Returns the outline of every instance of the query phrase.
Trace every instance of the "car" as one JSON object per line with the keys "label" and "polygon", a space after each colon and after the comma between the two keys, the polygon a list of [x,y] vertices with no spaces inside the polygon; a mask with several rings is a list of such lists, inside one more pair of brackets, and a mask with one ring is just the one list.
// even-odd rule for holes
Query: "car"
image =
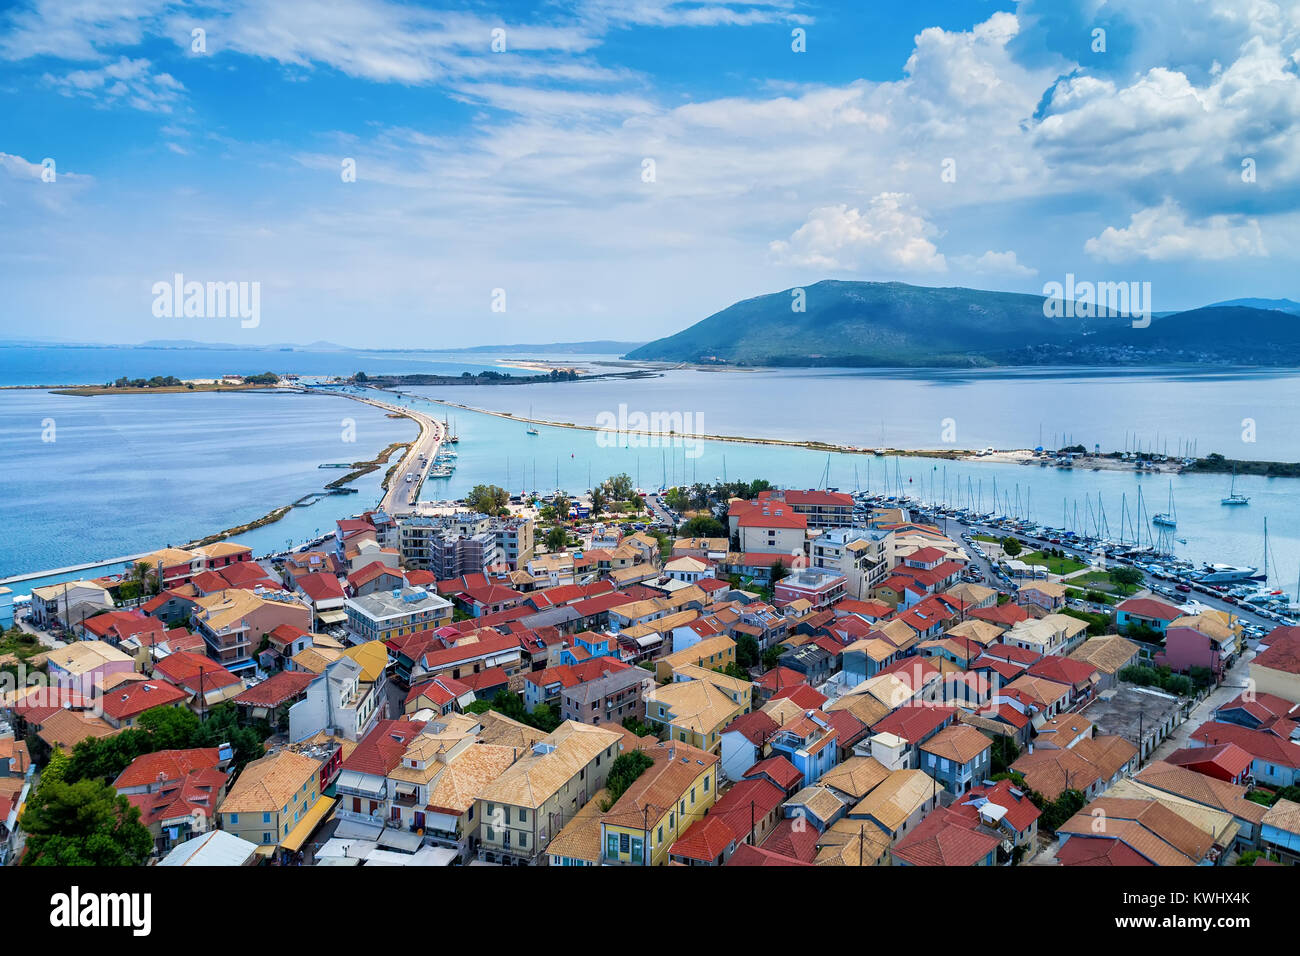
{"label": "car", "polygon": [[1180,583],[1176,585],[1176,590],[1183,593],[1189,593],[1192,591],[1192,587],[1185,583]]}

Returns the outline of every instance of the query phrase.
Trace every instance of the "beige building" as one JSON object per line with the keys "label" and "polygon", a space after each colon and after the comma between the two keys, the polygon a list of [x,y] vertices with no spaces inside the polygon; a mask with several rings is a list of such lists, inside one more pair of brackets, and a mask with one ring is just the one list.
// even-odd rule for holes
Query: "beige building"
{"label": "beige building", "polygon": [[477,794],[478,855],[487,861],[514,864],[532,863],[544,854],[551,840],[604,784],[612,761],[618,756],[623,735],[617,731],[567,720],[493,781],[484,786]]}

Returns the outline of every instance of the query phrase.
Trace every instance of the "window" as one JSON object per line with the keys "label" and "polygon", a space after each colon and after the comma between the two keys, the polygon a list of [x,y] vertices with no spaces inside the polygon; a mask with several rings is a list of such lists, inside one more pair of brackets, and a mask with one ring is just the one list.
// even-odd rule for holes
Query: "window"
{"label": "window", "polygon": [[232,825],[238,825],[239,821],[239,816],[237,813],[229,814],[229,823]]}
{"label": "window", "polygon": [[263,812],[263,821],[261,822],[267,823],[271,822],[271,814],[268,812]]}
{"label": "window", "polygon": [[629,852],[631,839],[629,834],[625,833],[619,833],[619,853],[625,853]]}
{"label": "window", "polygon": [[643,846],[643,841],[640,837],[631,839],[631,859],[633,863],[642,863],[644,859]]}
{"label": "window", "polygon": [[262,843],[267,844],[271,843],[273,839],[272,833],[268,832],[264,832],[262,835]]}
{"label": "window", "polygon": [[618,834],[611,832],[607,834],[606,851],[606,856],[614,857],[618,855],[619,851],[619,839]]}
{"label": "window", "polygon": [[658,828],[657,832],[656,843],[662,844],[664,840],[664,829],[661,824]]}
{"label": "window", "polygon": [[527,823],[527,811],[524,809],[520,809],[518,813],[520,823]]}

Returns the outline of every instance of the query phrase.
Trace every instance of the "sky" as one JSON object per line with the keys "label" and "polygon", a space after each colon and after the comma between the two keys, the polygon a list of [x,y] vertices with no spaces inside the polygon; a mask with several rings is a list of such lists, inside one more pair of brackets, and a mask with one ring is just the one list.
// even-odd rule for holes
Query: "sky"
{"label": "sky", "polygon": [[[553,0],[537,3],[250,0],[17,0],[0,14],[0,338],[124,343],[181,339],[254,345],[329,341],[357,347],[420,348],[598,339],[644,341],[675,332],[741,299],[834,278],[1032,292],[1065,279],[1150,282],[1155,312],[1244,296],[1300,298],[1300,4],[1257,0],[959,0],[901,3],[701,0]],[[170,314],[175,275],[190,283],[246,283],[248,315]]]}

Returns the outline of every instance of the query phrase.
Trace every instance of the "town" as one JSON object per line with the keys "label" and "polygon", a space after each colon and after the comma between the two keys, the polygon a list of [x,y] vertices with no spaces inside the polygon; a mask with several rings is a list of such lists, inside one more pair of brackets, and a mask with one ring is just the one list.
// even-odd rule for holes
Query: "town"
{"label": "town", "polygon": [[1300,858],[1300,628],[1268,623],[1221,599],[1226,588],[1167,588],[1130,560],[1107,561],[1015,529],[984,529],[906,503],[828,489],[778,489],[759,479],[645,493],[620,474],[579,495],[517,495],[483,484],[459,502],[399,501],[337,522],[334,533],[300,549],[260,557],[234,540],[154,551],[124,573],[33,587],[29,601],[8,604],[0,658],[0,860],[2,864],[351,866],[1234,866],[1295,865]]}

